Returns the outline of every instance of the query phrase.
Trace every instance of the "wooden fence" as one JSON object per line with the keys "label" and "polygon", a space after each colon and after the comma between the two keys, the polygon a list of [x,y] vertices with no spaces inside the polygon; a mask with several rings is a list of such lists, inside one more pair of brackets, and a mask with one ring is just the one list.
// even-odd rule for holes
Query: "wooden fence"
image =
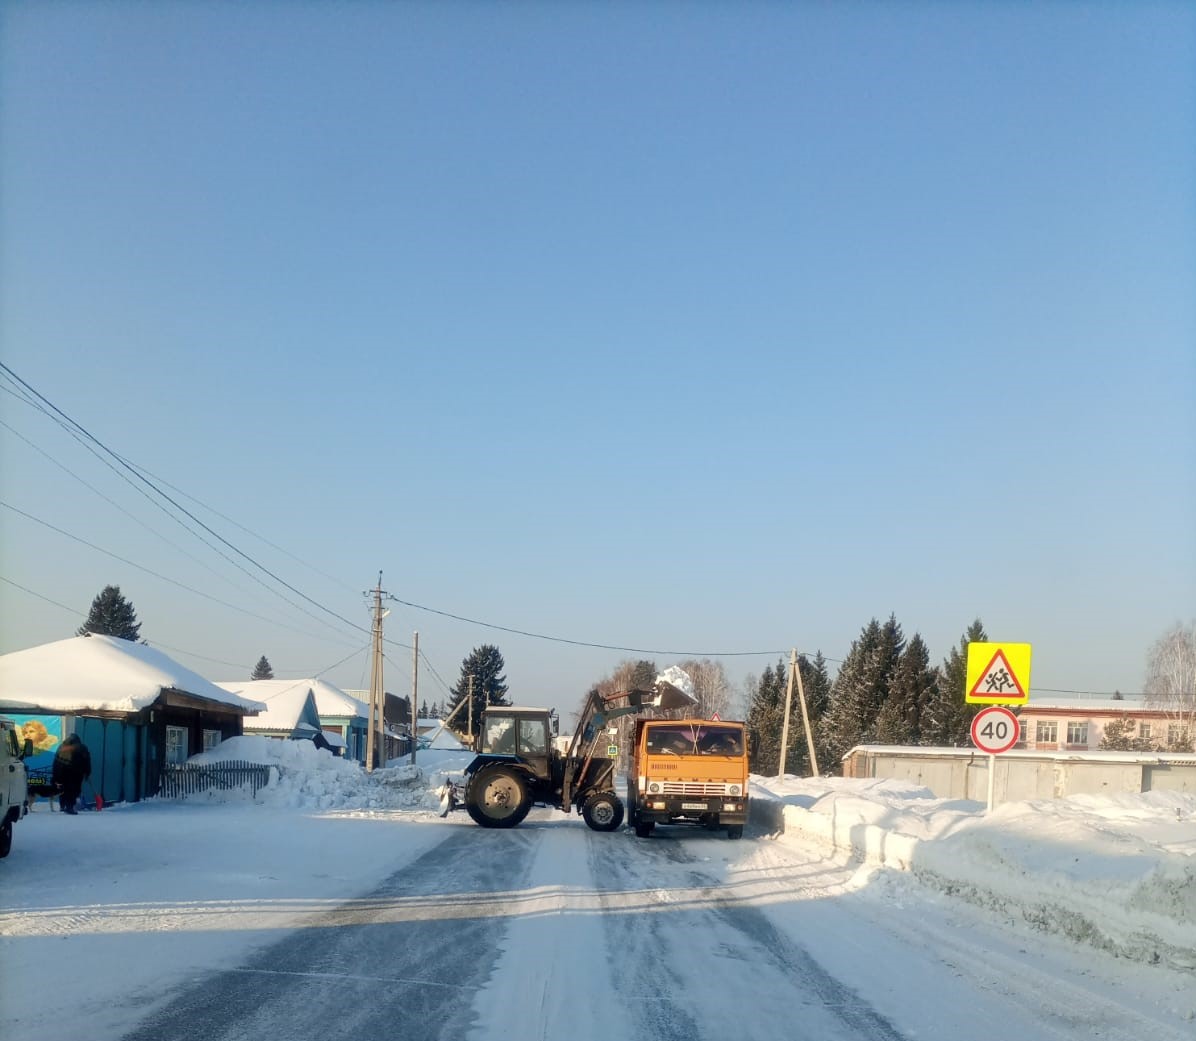
{"label": "wooden fence", "polygon": [[227,761],[213,764],[164,764],[158,795],[165,798],[185,798],[189,795],[211,790],[226,790],[251,788],[253,796],[269,783],[270,766],[244,761]]}

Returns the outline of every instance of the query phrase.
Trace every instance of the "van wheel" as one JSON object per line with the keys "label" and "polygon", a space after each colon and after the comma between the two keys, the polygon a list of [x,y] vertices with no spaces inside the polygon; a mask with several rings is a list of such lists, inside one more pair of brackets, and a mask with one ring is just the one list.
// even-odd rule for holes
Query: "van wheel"
{"label": "van wheel", "polygon": [[5,819],[0,826],[0,858],[6,857],[9,853],[12,845],[13,825],[11,819]]}

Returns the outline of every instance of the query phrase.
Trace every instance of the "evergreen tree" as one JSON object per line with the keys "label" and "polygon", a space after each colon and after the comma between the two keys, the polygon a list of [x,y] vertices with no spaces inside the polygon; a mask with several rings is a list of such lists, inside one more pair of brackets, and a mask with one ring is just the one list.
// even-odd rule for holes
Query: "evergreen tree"
{"label": "evergreen tree", "polygon": [[984,705],[966,703],[966,668],[968,644],[972,642],[987,642],[987,637],[982,622],[978,617],[966,630],[957,647],[953,648],[938,670],[938,682],[932,690],[927,691],[920,715],[919,744],[953,747],[964,747],[970,743],[970,728],[973,717]]}
{"label": "evergreen tree", "polygon": [[473,733],[477,733],[483,710],[489,705],[506,705],[511,703],[505,698],[508,688],[504,672],[505,662],[498,648],[492,645],[483,645],[473,650],[462,662],[460,678],[451,691],[452,699],[449,706],[449,713],[469,697],[471,676],[473,684],[473,706],[462,708],[453,721],[453,727],[459,731],[468,731],[470,715],[472,711]]}
{"label": "evergreen tree", "polygon": [[1100,750],[1139,752],[1149,752],[1157,750],[1151,741],[1136,735],[1137,722],[1127,716],[1111,721],[1104,729],[1099,747]]}
{"label": "evergreen tree", "polygon": [[779,761],[784,701],[786,690],[786,673],[787,667],[783,661],[778,661],[775,667],[766,667],[757,684],[749,706],[747,722],[751,737],[749,762],[751,771],[764,776],[776,776]]}
{"label": "evergreen tree", "polygon": [[822,725],[823,743],[827,750],[826,771],[838,770],[843,755],[853,746],[877,741],[877,720],[887,699],[892,678],[904,648],[904,637],[895,616],[891,615],[883,627],[874,617],[851,646],[832,687],[828,706]]}
{"label": "evergreen tree", "polygon": [[140,628],[133,605],[121,595],[119,586],[107,585],[93,600],[87,620],[77,631],[76,636],[95,634],[108,635],[135,642],[139,640]]}
{"label": "evergreen tree", "polygon": [[929,651],[919,634],[915,633],[901,655],[893,674],[887,698],[877,719],[876,740],[883,744],[907,745],[919,743],[922,706],[932,697],[937,683],[937,672],[929,665]]}
{"label": "evergreen tree", "polygon": [[272,668],[266,656],[262,655],[256,665],[251,675],[251,680],[269,680],[274,679]]}

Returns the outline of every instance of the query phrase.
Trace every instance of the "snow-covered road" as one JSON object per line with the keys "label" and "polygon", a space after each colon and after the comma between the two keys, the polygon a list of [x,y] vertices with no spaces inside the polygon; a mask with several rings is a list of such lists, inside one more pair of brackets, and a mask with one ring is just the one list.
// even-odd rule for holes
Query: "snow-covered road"
{"label": "snow-covered road", "polygon": [[[153,802],[66,817],[43,805],[19,824],[13,854],[0,865],[0,995],[5,1037],[44,1035],[49,1014],[56,1034],[98,1041],[177,1039],[280,1041],[337,1036],[489,1041],[497,1035],[589,1041],[845,1039],[1077,1041],[1090,1038],[1191,1040],[1196,1006],[1192,973],[1112,955],[926,885],[914,873],[865,864],[801,836],[748,833],[741,842],[697,830],[658,828],[650,839],[590,832],[577,817],[539,808],[511,832],[476,828],[463,812],[442,821],[428,806],[433,776],[406,788],[397,776],[361,785],[340,764],[315,777],[294,773],[265,799],[243,805]],[[1183,831],[1162,834],[1163,864],[1182,847]],[[1047,892],[1028,871],[1020,880],[1030,899]],[[1177,890],[1169,916],[1177,923],[1191,896]]]}

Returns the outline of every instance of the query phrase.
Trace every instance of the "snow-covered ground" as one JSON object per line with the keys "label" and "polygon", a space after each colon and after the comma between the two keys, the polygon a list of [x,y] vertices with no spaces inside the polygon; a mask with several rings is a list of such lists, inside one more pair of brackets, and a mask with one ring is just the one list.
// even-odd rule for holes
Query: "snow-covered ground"
{"label": "snow-covered ground", "polygon": [[[6,1037],[45,1034],[47,1007],[51,1007],[55,1032],[98,1040],[121,1037],[172,988],[238,962],[320,911],[358,897],[441,842],[452,828],[475,827],[463,813],[441,820],[437,790],[446,774],[462,770],[471,754],[454,747],[419,751],[419,769],[397,764],[370,775],[305,743],[241,737],[221,746],[219,756],[271,763],[272,783],[255,797],[242,793],[114,806],[68,818],[43,801],[16,827],[12,853],[0,866],[0,999]],[[856,898],[888,912],[895,906],[949,907],[953,921],[1012,931],[1011,958],[1030,960],[1035,935],[1064,946],[1075,971],[1131,980],[1136,999],[1179,1025],[1196,1018],[1196,796],[1160,794],[1009,804],[986,816],[980,804],[937,800],[921,789],[897,782],[756,778],[756,796],[784,819],[784,831],[710,846],[747,903],[778,901],[799,861],[808,875],[812,848],[822,847],[838,873],[826,893]],[[513,922],[505,945],[544,941],[530,920]],[[599,1020],[580,1019],[574,1041],[613,1036]],[[596,1008],[620,1004],[617,993],[589,995]],[[912,1006],[927,999],[925,992],[889,998]],[[587,895],[564,888],[559,899],[585,902]]]}
{"label": "snow-covered ground", "polygon": [[1196,971],[1196,795],[1171,792],[1069,798],[1004,804],[988,815],[980,802],[936,799],[928,789],[903,781],[828,778],[786,779],[755,778],[755,793],[778,801],[785,833],[855,855],[870,866],[909,872],[924,885],[1122,957]]}

